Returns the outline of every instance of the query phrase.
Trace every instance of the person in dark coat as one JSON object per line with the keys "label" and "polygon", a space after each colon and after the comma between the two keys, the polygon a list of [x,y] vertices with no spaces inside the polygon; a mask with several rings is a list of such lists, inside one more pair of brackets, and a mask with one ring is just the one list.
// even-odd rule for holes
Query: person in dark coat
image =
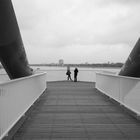
{"label": "person in dark coat", "polygon": [[70,67],[67,67],[67,70],[66,75],[68,76],[67,79],[67,80],[71,80],[72,82],[71,75]]}
{"label": "person in dark coat", "polygon": [[74,70],[74,82],[78,82],[77,81],[78,69],[76,67]]}

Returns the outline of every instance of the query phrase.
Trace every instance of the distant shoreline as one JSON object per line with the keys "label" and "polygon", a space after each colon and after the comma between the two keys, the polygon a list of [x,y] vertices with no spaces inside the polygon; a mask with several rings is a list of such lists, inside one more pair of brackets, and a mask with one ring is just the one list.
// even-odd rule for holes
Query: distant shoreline
{"label": "distant shoreline", "polygon": [[[120,69],[122,67],[90,67],[86,66],[86,67],[81,66],[77,66],[79,68],[94,68],[92,69],[96,68],[94,69],[98,68],[107,69],[105,68],[110,69],[114,68],[113,69],[115,68],[116,69]],[[40,65],[42,66],[38,65],[31,65],[29,66],[38,67],[53,67],[64,68],[65,67],[66,69],[66,66],[44,66]],[[72,68],[76,66],[72,66],[71,66]]]}
{"label": "distant shoreline", "polygon": [[122,63],[120,64],[90,64],[86,65],[82,64],[67,64],[61,65],[55,64],[57,65],[43,64],[30,64],[30,66],[42,67],[46,66],[53,67],[68,67],[66,66],[74,67],[89,68],[107,68],[111,69],[112,68],[116,68],[120,69],[123,65]]}

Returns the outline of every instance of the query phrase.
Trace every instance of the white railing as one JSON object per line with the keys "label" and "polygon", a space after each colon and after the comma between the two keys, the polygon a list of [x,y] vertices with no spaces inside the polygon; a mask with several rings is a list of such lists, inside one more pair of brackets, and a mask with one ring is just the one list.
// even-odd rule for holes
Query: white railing
{"label": "white railing", "polygon": [[44,74],[38,74],[27,77],[9,81],[5,83],[1,83],[0,86],[0,139],[2,139],[8,132],[24,114],[33,104],[43,92],[46,88],[46,73],[42,73]]}
{"label": "white railing", "polygon": [[140,78],[136,78],[120,76],[110,75],[111,74],[96,73],[96,88],[98,89],[105,94],[110,97],[117,101],[121,104],[128,108],[139,115],[140,115]]}

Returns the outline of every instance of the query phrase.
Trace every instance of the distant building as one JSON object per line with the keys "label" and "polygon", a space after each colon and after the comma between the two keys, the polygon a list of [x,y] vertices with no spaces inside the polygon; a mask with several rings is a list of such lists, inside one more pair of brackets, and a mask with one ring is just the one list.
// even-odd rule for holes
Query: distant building
{"label": "distant building", "polygon": [[59,60],[59,64],[60,66],[64,65],[64,60],[62,59]]}

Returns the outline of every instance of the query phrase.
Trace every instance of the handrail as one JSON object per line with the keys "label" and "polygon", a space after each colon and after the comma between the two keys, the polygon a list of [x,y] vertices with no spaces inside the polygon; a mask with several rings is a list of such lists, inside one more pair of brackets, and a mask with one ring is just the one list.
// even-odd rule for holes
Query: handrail
{"label": "handrail", "polygon": [[3,83],[0,84],[0,139],[2,139],[16,123],[25,113],[39,97],[43,92],[46,88],[46,73],[40,73],[42,74],[37,74],[30,76],[17,79],[13,80]]}
{"label": "handrail", "polygon": [[38,73],[28,76],[24,77],[11,80],[5,82],[5,80],[2,84],[1,82],[0,85],[10,84],[16,82],[26,80],[31,78],[36,77],[43,75],[46,75],[46,72],[42,72],[44,73]]}
{"label": "handrail", "polygon": [[134,77],[123,76],[119,75],[115,75],[111,73],[110,74],[108,73],[96,72],[96,74],[104,75],[108,75],[109,76],[121,78],[128,79],[140,80],[140,78]]}
{"label": "handrail", "polygon": [[97,72],[96,75],[96,88],[102,92],[103,93],[112,98],[118,102],[123,105],[127,108],[134,112],[138,115],[140,115],[140,93],[139,95],[140,87],[140,78],[128,77],[117,75],[108,74],[100,73]]}

